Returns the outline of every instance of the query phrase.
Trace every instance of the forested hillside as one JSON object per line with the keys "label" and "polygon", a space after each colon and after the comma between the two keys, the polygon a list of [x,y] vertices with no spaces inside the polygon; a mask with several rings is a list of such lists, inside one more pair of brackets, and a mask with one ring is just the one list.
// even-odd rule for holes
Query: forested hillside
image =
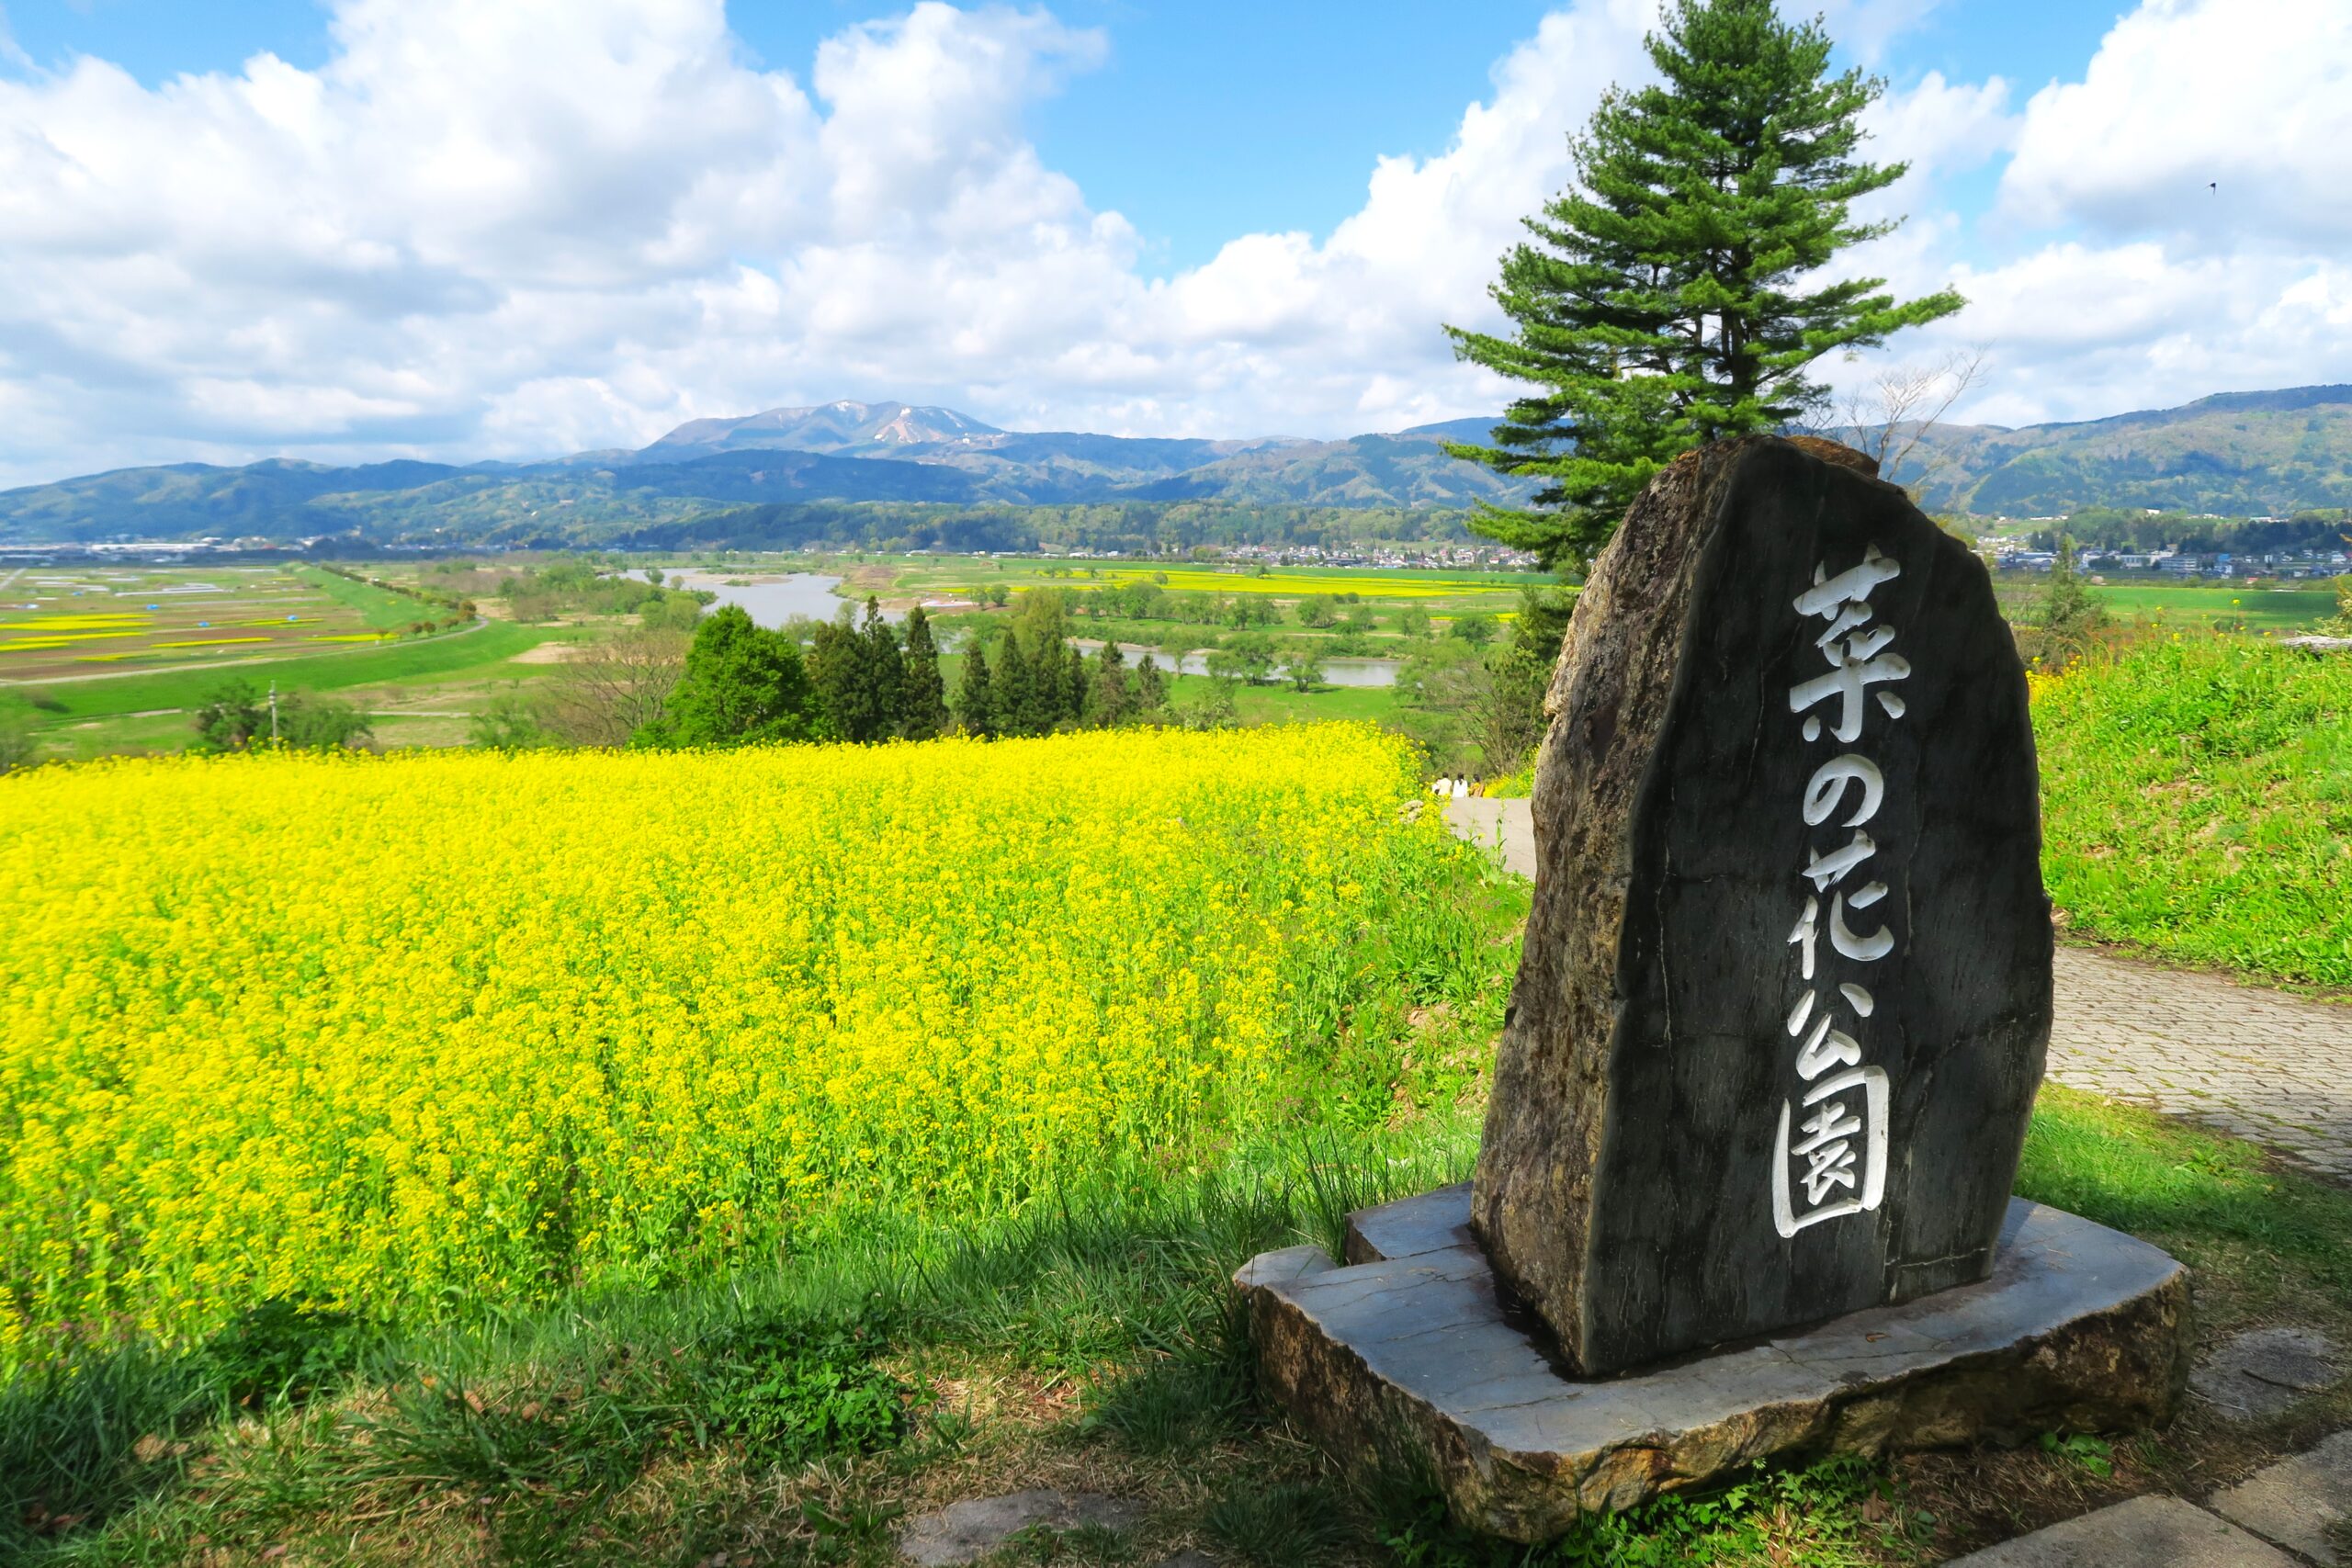
{"label": "forested hillside", "polygon": [[2337,385],[2212,396],[2176,409],[2135,412],[2086,423],[2021,427],[1952,425],[1930,430],[1894,479],[1920,488],[1929,509],[1988,516],[2063,516],[2084,507],[2112,506],[2235,516],[2285,516],[2301,510],[2352,506],[2352,386]]}
{"label": "forested hillside", "polygon": [[[1447,456],[1444,441],[1478,439],[1487,422],[1471,419],[1337,441],[1166,439],[995,429],[949,409],[839,403],[684,424],[640,451],[588,452],[535,464],[390,462],[343,468],[275,457],[236,468],[188,464],[121,470],[0,492],[0,543],[76,543],[118,538],[339,538],[374,545],[592,546],[732,542],[757,546],[932,544],[962,549],[1147,543],[1356,541],[1461,536],[1463,517],[1481,501],[1518,503],[1536,488]],[[2017,429],[1960,424],[1929,429],[1891,477],[1917,488],[1931,510],[1983,516],[2061,517],[2095,506],[2248,517],[2352,505],[2352,386],[2212,396],[2177,409]]]}

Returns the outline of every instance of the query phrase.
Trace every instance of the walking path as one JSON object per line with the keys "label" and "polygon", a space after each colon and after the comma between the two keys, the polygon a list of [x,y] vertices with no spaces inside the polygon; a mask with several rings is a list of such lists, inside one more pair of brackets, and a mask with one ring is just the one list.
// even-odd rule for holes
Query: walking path
{"label": "walking path", "polygon": [[[2064,945],[2056,952],[2054,1015],[2047,1074],[2053,1081],[2163,1111],[2256,1141],[2321,1175],[2352,1181],[2352,1008],[2312,1001],[2208,975],[2163,968]],[[1532,875],[1534,850],[1529,801],[1464,798],[1446,802],[1446,820],[1463,837],[1498,847],[1506,866]]]}

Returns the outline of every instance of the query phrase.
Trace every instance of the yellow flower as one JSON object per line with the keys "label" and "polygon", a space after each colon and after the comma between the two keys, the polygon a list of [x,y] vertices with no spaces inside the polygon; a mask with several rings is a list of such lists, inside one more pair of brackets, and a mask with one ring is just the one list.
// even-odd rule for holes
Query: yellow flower
{"label": "yellow flower", "polygon": [[1004,1211],[1127,1159],[1178,1157],[1280,1117],[1368,987],[1382,984],[1376,932],[1422,928],[1471,863],[1434,818],[1406,820],[1417,777],[1406,742],[1353,725],[714,753],[435,753],[126,760],[0,777],[0,1368],[46,1328],[125,1319],[171,1336],[198,1333],[272,1294],[395,1316],[545,1296],[566,1281],[652,1281],[757,1253],[881,1206],[947,1217]]}

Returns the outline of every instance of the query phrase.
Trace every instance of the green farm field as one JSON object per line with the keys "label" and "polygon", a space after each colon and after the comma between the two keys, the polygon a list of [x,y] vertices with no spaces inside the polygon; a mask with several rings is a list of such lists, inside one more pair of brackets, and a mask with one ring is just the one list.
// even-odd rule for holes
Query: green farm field
{"label": "green farm field", "polygon": [[[2278,634],[2308,630],[2336,614],[2336,597],[2326,584],[2310,587],[2255,583],[2197,585],[2132,581],[2091,583],[2091,591],[2113,618],[2161,620],[2176,627],[2203,630],[2216,627]],[[2048,587],[2048,577],[2003,572],[1995,577],[1996,593],[2005,615],[2015,623],[2032,625]]]}
{"label": "green farm field", "polygon": [[219,661],[297,659],[341,645],[363,645],[395,636],[430,614],[418,601],[304,565],[252,567],[102,567],[81,570],[29,570],[14,577],[0,602],[0,682],[51,682],[118,670],[161,671],[198,668]]}
{"label": "green farm field", "polygon": [[49,756],[88,757],[120,750],[178,750],[190,739],[190,716],[224,682],[240,677],[260,686],[274,682],[281,694],[322,693],[351,701],[371,715],[379,746],[464,744],[469,713],[493,691],[546,678],[555,666],[536,652],[548,644],[579,641],[582,630],[477,621],[452,631],[247,662],[226,659],[187,667],[15,687],[15,694],[34,705],[34,733]]}
{"label": "green farm field", "polygon": [[[1436,614],[1449,608],[1507,609],[1523,587],[1551,584],[1555,580],[1546,574],[1413,569],[1281,567],[1261,573],[1248,566],[1187,562],[1056,561],[1005,558],[950,557],[885,558],[873,562],[873,570],[888,570],[896,592],[952,592],[969,586],[1002,583],[1009,588],[1050,587],[1077,592],[1148,581],[1173,593],[1252,594],[1286,598],[1353,592],[1367,600],[1416,603]],[[839,565],[811,569],[839,570]]]}

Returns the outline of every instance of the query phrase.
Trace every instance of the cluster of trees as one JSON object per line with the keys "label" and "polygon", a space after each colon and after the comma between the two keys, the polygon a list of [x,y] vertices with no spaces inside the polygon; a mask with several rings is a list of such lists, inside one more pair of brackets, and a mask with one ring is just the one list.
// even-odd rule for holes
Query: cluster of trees
{"label": "cluster of trees", "polygon": [[412,636],[453,628],[474,619],[478,613],[475,602],[463,595],[417,584],[401,583],[368,576],[345,566],[322,563],[316,570],[440,610],[438,615],[422,616],[402,628]]}
{"label": "cluster of trees", "polygon": [[492,702],[473,726],[476,744],[510,750],[548,745],[723,747],[765,742],[923,740],[956,732],[982,736],[1045,734],[1065,727],[1117,725],[1154,716],[1166,705],[1166,682],[1157,667],[1127,668],[1114,642],[1090,661],[1069,640],[1059,594],[1027,594],[1016,614],[974,636],[951,708],[936,637],[925,610],[912,609],[903,628],[891,626],[870,597],[860,618],[846,605],[833,622],[762,628],[740,606],[723,606],[704,617],[691,638],[658,627],[638,628],[593,646],[585,657],[564,664],[538,694],[510,694]]}
{"label": "cluster of trees", "polygon": [[237,752],[272,745],[300,750],[329,750],[368,746],[375,738],[366,716],[351,702],[300,692],[279,696],[266,694],[248,680],[234,677],[213,690],[193,720],[197,739],[189,750],[201,754]]}
{"label": "cluster of trees", "polygon": [[1059,592],[1045,591],[1024,594],[1020,611],[992,637],[977,633],[967,653],[953,711],[963,732],[981,736],[1043,735],[1062,728],[1110,728],[1157,715],[1166,705],[1166,677],[1148,657],[1130,671],[1115,639],[1107,639],[1091,664],[1068,638],[1065,606]]}
{"label": "cluster of trees", "polygon": [[1484,615],[1458,617],[1448,637],[1419,643],[1399,671],[1397,687],[1403,728],[1429,749],[1445,771],[1504,773],[1522,763],[1540,741],[1546,723],[1542,705],[1568,624],[1574,600],[1554,590],[1525,589],[1506,637],[1498,619]]}
{"label": "cluster of trees", "polygon": [[2079,547],[2137,553],[2171,549],[2191,554],[2326,551],[2343,548],[2347,536],[2352,536],[2352,515],[2340,509],[2302,512],[2278,522],[2195,517],[2180,513],[2150,513],[2143,510],[2098,507],[2076,510],[2063,527],[2040,530],[2030,537],[2036,548],[2056,550],[2063,534]]}
{"label": "cluster of trees", "polygon": [[652,689],[637,698],[645,707],[625,739],[629,745],[723,747],[757,743],[831,739],[865,743],[895,739],[920,740],[944,734],[948,723],[938,651],[927,617],[917,606],[902,633],[884,619],[877,601],[869,597],[862,624],[846,604],[836,621],[816,625],[807,649],[790,631],[758,626],[741,607],[729,604],[704,617],[679,660],[674,682],[666,693]]}
{"label": "cluster of trees", "polygon": [[594,555],[486,569],[463,559],[435,562],[425,568],[425,576],[440,581],[449,592],[500,600],[517,622],[547,622],[567,615],[638,615],[644,626],[692,632],[706,606],[717,598],[712,592],[666,586],[660,569],[644,569],[642,573],[607,571]]}

